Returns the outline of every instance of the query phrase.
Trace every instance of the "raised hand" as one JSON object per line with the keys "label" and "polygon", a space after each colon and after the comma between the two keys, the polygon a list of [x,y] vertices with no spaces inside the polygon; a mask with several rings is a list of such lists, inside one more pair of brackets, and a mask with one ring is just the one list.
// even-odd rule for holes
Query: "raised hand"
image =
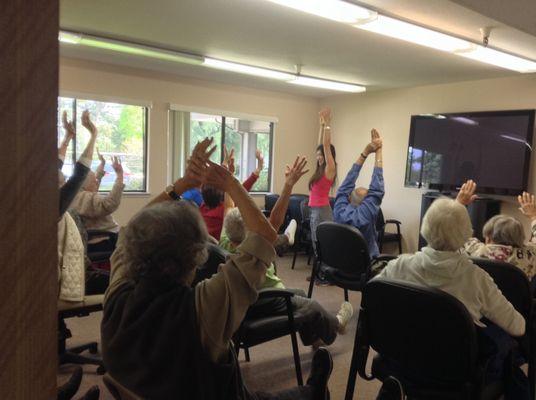
{"label": "raised hand", "polygon": [[116,156],[112,156],[111,159],[112,163],[112,167],[117,175],[123,175],[123,169],[122,165],[121,160],[120,158]]}
{"label": "raised hand", "polygon": [[100,165],[103,169],[106,163],[106,160],[105,159],[101,154],[99,151],[98,147],[96,150],[97,152],[98,157],[100,161]]}
{"label": "raised hand", "polygon": [[331,110],[329,107],[325,107],[327,108],[322,109],[319,113],[320,124],[323,125],[329,125],[331,121]]}
{"label": "raised hand", "polygon": [[310,171],[308,169],[304,171],[307,161],[305,157],[298,156],[295,161],[292,167],[287,164],[285,171],[285,180],[286,178],[285,184],[290,186],[292,188],[299,180],[303,175]]}
{"label": "raised hand", "polygon": [[257,162],[257,166],[255,172],[255,173],[258,177],[262,171],[264,167],[264,157],[261,151],[262,150],[256,149],[256,153],[255,154]]}
{"label": "raised hand", "polygon": [[222,166],[229,170],[234,176],[235,170],[235,163],[234,152],[234,148],[231,148],[230,153],[228,150],[226,145],[224,143],[224,159],[222,163]]}
{"label": "raised hand", "polygon": [[89,111],[85,110],[82,114],[81,119],[82,125],[89,131],[92,136],[96,136],[97,134],[97,129],[96,127],[91,120]]}
{"label": "raised hand", "polygon": [[366,146],[365,150],[365,154],[375,153],[377,150],[381,148],[383,144],[382,139],[376,129],[372,129],[371,132],[371,139],[370,143]]}
{"label": "raised hand", "polygon": [[189,188],[197,187],[205,181],[209,159],[216,149],[216,146],[211,146],[213,142],[213,138],[206,138],[195,146],[189,159],[188,160],[185,173],[183,179],[188,187]]}
{"label": "raised hand", "polygon": [[478,197],[474,194],[477,186],[473,180],[467,180],[462,186],[457,196],[456,200],[463,205],[466,206],[472,203]]}
{"label": "raised hand", "polygon": [[532,219],[536,219],[536,207],[535,196],[527,192],[523,192],[523,194],[518,196],[518,201],[520,206],[519,210],[525,215]]}
{"label": "raised hand", "polygon": [[224,167],[210,161],[208,161],[208,167],[205,176],[204,183],[211,186],[215,187],[225,192],[229,191],[230,186],[236,181],[233,175],[230,170]]}
{"label": "raised hand", "polygon": [[72,121],[68,121],[67,117],[67,113],[65,110],[62,115],[62,124],[65,131],[65,136],[64,140],[70,141],[74,138],[76,134],[74,125]]}

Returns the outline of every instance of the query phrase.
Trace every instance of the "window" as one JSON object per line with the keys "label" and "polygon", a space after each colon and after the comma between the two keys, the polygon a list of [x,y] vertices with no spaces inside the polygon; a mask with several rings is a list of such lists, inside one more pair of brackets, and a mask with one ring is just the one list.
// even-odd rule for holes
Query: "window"
{"label": "window", "polygon": [[[257,168],[256,153],[257,148],[262,153],[264,160],[264,165],[257,181],[252,188],[251,192],[269,192],[271,188],[271,170],[273,122],[258,121],[191,112],[173,111],[170,116],[170,126],[175,135],[182,133],[185,137],[186,147],[191,152],[197,143],[207,137],[213,137],[217,148],[211,157],[212,161],[219,163],[223,160],[223,143],[229,150],[234,148],[235,160],[235,176],[243,182]],[[172,156],[175,160],[177,150],[180,154],[180,140],[176,140]],[[173,169],[174,178],[178,177],[179,166],[175,162]]]}
{"label": "window", "polygon": [[[68,150],[62,171],[67,177],[72,174],[73,166],[83,151],[90,136],[82,126],[80,120],[83,111],[88,110],[99,132],[97,139],[96,147],[106,160],[105,174],[101,182],[100,191],[110,191],[115,181],[115,173],[111,165],[111,156],[119,156],[123,162],[125,191],[130,192],[145,192],[147,187],[146,182],[147,107],[89,100],[60,97],[58,101],[58,138],[60,142],[64,134],[62,126],[62,114],[65,110],[69,120],[74,120],[77,135],[71,144]],[[99,163],[96,150],[95,151],[91,170],[95,170]]]}

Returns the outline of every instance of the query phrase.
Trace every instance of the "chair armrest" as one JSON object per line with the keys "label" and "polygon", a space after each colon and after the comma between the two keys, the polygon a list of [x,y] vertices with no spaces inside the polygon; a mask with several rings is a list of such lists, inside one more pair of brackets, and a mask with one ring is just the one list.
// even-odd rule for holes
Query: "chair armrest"
{"label": "chair armrest", "polygon": [[372,262],[377,261],[389,261],[395,259],[399,257],[394,255],[388,254],[381,254],[372,260]]}
{"label": "chair armrest", "polygon": [[395,219],[387,219],[385,222],[385,224],[390,224],[401,225],[401,222]]}
{"label": "chair armrest", "polygon": [[290,298],[294,296],[294,292],[291,291],[286,289],[274,288],[271,288],[267,289],[263,289],[258,292],[259,299],[264,298],[274,298],[279,297],[286,298]]}
{"label": "chair armrest", "polygon": [[103,230],[89,229],[87,230],[88,238],[89,238],[97,236],[106,236],[110,237],[113,235],[117,235],[117,233],[112,232]]}

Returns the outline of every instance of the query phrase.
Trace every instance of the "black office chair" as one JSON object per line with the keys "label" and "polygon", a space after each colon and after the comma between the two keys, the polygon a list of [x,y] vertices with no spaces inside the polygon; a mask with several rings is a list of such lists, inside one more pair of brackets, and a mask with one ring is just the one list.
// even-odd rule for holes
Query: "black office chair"
{"label": "black office chair", "polygon": [[328,281],[344,289],[344,298],[348,302],[348,290],[361,291],[370,278],[370,270],[371,262],[366,241],[361,233],[357,228],[347,225],[330,222],[322,222],[317,228],[317,256],[313,266],[309,288],[308,297],[311,298],[314,285],[315,278],[321,265],[323,265],[323,271]]}
{"label": "black office chair", "polygon": [[[369,381],[375,379],[383,380],[390,376],[397,378],[402,384],[408,398],[429,399],[498,399],[503,390],[501,382],[484,387],[483,379],[486,365],[478,360],[478,345],[476,327],[471,316],[463,304],[451,295],[438,289],[428,288],[406,282],[383,279],[374,279],[367,284],[363,291],[345,399],[351,400],[354,392],[357,372],[364,379]],[[365,370],[370,347],[377,353],[373,360],[370,374]]]}
{"label": "black office chair", "polygon": [[297,255],[300,250],[305,250],[308,257],[307,265],[310,265],[311,259],[314,253],[312,245],[311,231],[310,224],[310,208],[308,205],[309,198],[306,198],[301,201],[300,205],[300,209],[301,221],[298,221],[298,227],[296,233],[292,264],[290,268],[294,269]]}
{"label": "black office chair", "polygon": [[196,269],[195,274],[194,280],[191,287],[194,287],[198,283],[203,280],[209,278],[217,272],[220,264],[225,263],[228,255],[228,253],[220,247],[212,243],[207,244],[208,258],[204,265],[201,266]]}
{"label": "black office chair", "polygon": [[250,362],[249,348],[290,334],[295,367],[296,376],[298,385],[303,385],[303,379],[301,369],[301,364],[296,333],[303,322],[303,315],[294,312],[291,303],[291,299],[294,295],[294,292],[284,289],[264,289],[259,291],[259,295],[258,302],[267,301],[282,301],[285,313],[277,315],[265,316],[256,316],[247,314],[233,339],[238,357],[240,349],[244,349],[245,353],[246,361]]}
{"label": "black office chair", "polygon": [[536,373],[535,369],[536,357],[536,333],[534,327],[534,300],[532,294],[531,284],[524,272],[517,267],[509,263],[481,258],[471,257],[471,260],[490,275],[503,294],[519,313],[522,314],[526,321],[526,331],[524,336],[518,339],[519,344],[523,355],[528,364],[528,375],[532,398],[535,398]]}
{"label": "black office chair", "polygon": [[[376,222],[376,229],[378,233],[378,242],[379,252],[382,253],[384,243],[397,242],[399,254],[402,254],[402,238],[400,226],[401,222],[397,220],[393,219],[384,220],[384,216],[380,207],[378,216]],[[390,224],[396,225],[397,233],[386,232],[385,227]]]}
{"label": "black office chair", "polygon": [[102,374],[106,372],[101,358],[95,356],[86,356],[79,354],[87,350],[92,355],[98,353],[98,342],[93,342],[71,348],[66,348],[66,342],[68,338],[72,337],[71,331],[67,327],[65,320],[69,318],[87,316],[91,313],[95,312],[102,311],[104,295],[93,295],[89,296],[85,296],[83,301],[79,302],[70,302],[58,300],[58,356],[60,365],[68,363],[81,364],[90,364],[98,366],[97,373]]}
{"label": "black office chair", "polygon": [[265,195],[265,202],[263,212],[266,217],[269,217],[272,210],[280,196],[277,194],[270,193]]}

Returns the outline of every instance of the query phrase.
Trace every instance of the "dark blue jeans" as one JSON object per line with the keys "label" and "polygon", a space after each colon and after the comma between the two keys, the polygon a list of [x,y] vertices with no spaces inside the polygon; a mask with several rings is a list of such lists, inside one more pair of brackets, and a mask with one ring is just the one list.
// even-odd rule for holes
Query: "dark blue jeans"
{"label": "dark blue jeans", "polygon": [[504,381],[504,400],[530,400],[530,394],[529,383],[528,379],[520,368],[524,361],[521,355],[518,342],[502,329],[488,321],[485,321],[487,327],[478,329],[479,351],[481,358],[487,358],[488,362],[485,377],[485,384],[497,381]]}

